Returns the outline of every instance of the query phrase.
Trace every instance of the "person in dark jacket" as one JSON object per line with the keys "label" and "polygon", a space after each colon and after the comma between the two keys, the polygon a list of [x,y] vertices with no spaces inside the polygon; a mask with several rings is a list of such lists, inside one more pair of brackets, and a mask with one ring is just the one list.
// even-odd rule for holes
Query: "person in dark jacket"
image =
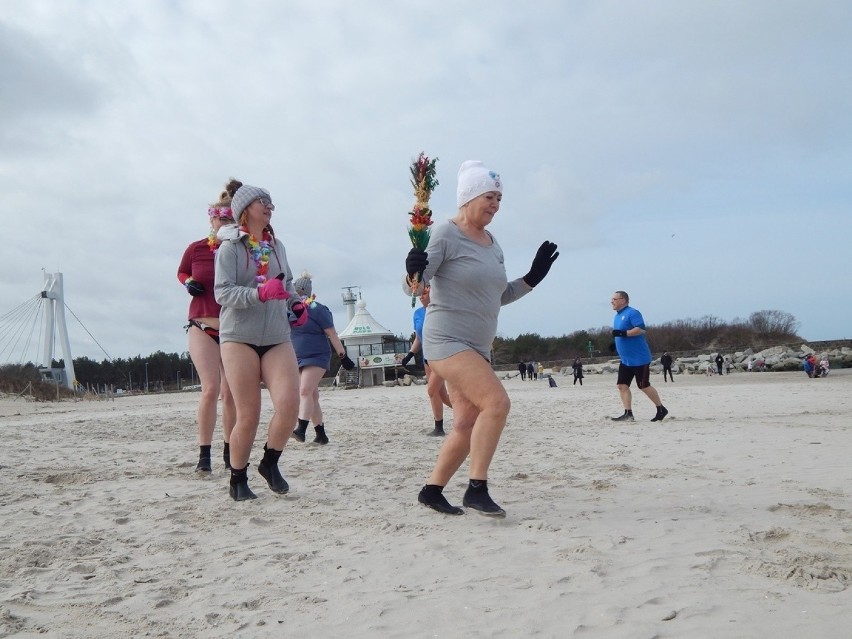
{"label": "person in dark jacket", "polygon": [[575,386],[579,380],[581,387],[583,384],[583,367],[581,359],[578,356],[574,361],[572,365],[573,372],[574,378],[574,384]]}
{"label": "person in dark jacket", "polygon": [[661,357],[660,362],[663,368],[664,382],[668,381],[667,380],[667,376],[670,377],[673,383],[673,373],[672,371],[673,359],[669,352],[665,351]]}

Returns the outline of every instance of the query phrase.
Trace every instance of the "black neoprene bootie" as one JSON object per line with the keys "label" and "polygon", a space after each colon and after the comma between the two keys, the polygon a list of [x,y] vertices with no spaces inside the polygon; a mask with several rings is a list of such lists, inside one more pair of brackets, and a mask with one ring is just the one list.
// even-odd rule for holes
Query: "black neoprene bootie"
{"label": "black neoprene bootie", "polygon": [[229,490],[229,495],[236,501],[256,499],[256,495],[250,489],[247,482],[247,472],[248,464],[245,468],[239,469],[231,468],[231,474]]}
{"label": "black neoprene bootie", "polygon": [[433,436],[441,437],[445,436],[445,432],[443,428],[443,419],[439,420],[435,420],[435,425],[433,431],[429,432],[428,435]]}
{"label": "black neoprene bootie", "polygon": [[226,469],[229,470],[231,469],[230,460],[230,449],[229,442],[224,442],[223,455],[223,459]]}
{"label": "black neoprene bootie", "polygon": [[657,411],[655,417],[651,419],[652,422],[661,421],[668,415],[668,411],[663,405],[657,406]]}
{"label": "black neoprene bootie", "polygon": [[463,503],[464,507],[472,509],[480,514],[490,517],[499,518],[505,517],[506,513],[500,506],[493,501],[488,492],[487,484],[487,480],[475,480],[471,479],[463,499]]}
{"label": "black neoprene bootie", "polygon": [[296,428],[293,432],[292,436],[300,442],[304,442],[306,437],[306,432],[309,422],[308,420],[298,419],[298,424]]}
{"label": "black neoprene bootie", "polygon": [[283,451],[268,448],[266,444],[264,446],[264,456],[262,460],[258,465],[258,472],[267,482],[271,491],[281,494],[289,492],[289,485],[280,473],[278,466],[278,461]]}
{"label": "black neoprene bootie", "polygon": [[444,514],[455,515],[464,515],[464,510],[456,506],[452,506],[442,494],[444,486],[432,485],[427,484],[421,490],[418,496],[418,501],[425,506]]}
{"label": "black neoprene bootie", "polygon": [[202,446],[200,446],[199,459],[195,470],[199,473],[207,473],[212,472],[211,459],[211,445]]}
{"label": "black neoprene bootie", "polygon": [[325,424],[321,424],[315,427],[316,435],[314,442],[323,445],[328,444],[329,440],[325,432],[324,425]]}

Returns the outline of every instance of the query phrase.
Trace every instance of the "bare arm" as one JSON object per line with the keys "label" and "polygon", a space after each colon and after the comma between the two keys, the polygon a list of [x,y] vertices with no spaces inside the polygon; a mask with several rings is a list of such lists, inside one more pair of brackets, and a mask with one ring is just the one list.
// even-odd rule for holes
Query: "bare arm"
{"label": "bare arm", "polygon": [[332,347],[337,355],[341,358],[345,353],[345,348],[342,343],[334,327],[329,327],[324,331],[327,336]]}

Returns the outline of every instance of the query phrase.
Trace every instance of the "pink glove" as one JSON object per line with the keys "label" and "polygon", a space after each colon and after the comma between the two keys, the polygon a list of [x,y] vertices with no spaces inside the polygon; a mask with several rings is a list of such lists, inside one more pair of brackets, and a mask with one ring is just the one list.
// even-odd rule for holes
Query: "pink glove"
{"label": "pink glove", "polygon": [[258,289],[258,295],[260,299],[264,303],[269,300],[287,300],[290,296],[289,292],[285,289],[281,280],[279,279],[271,279],[263,283]]}
{"label": "pink glove", "polygon": [[308,308],[301,302],[295,302],[290,310],[295,319],[290,319],[290,327],[299,327],[305,324],[308,318]]}

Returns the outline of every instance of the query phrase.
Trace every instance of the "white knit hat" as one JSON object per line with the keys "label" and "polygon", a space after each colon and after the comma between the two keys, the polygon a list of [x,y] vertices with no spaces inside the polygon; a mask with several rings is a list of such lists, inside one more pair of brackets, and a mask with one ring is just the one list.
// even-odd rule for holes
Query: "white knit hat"
{"label": "white knit hat", "polygon": [[231,204],[231,208],[234,220],[239,221],[240,216],[246,207],[259,198],[263,197],[271,199],[268,191],[259,187],[244,185],[237,190],[232,199]]}
{"label": "white knit hat", "polygon": [[462,163],[458,173],[457,204],[459,208],[482,194],[494,191],[502,193],[502,182],[499,174],[486,168],[481,161],[468,160]]}

